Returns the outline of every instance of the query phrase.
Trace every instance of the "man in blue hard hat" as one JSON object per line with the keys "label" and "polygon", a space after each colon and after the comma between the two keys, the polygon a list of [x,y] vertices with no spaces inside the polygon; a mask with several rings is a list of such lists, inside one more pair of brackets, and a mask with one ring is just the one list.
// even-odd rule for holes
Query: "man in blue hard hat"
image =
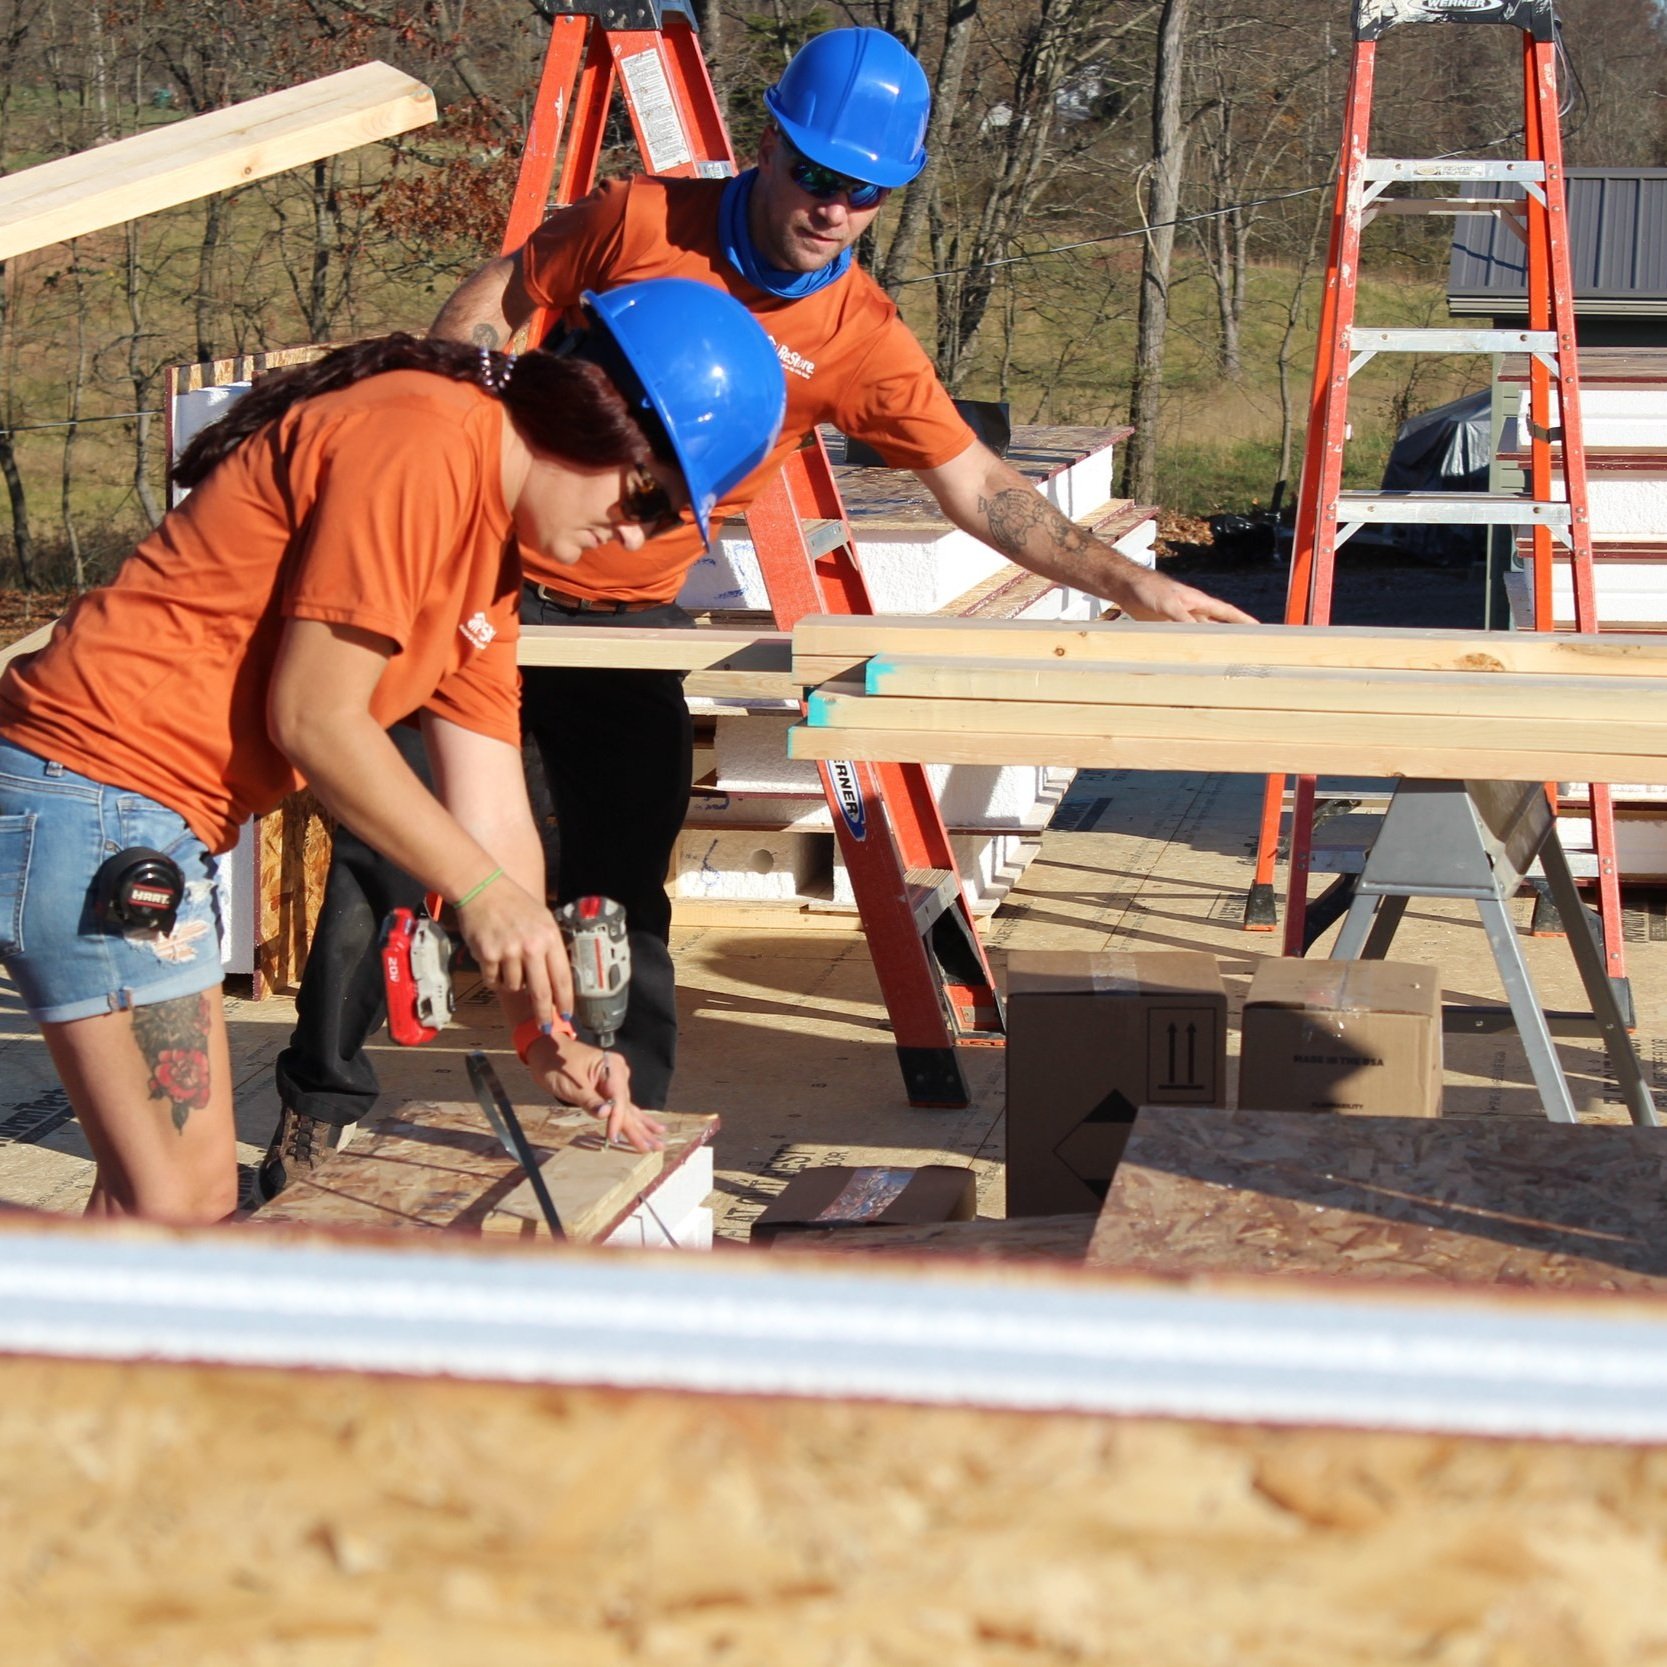
{"label": "man in blue hard hat", "polygon": [[[764,97],[770,117],[755,167],[728,181],[631,177],[553,214],[516,254],[487,262],[443,306],[432,333],[496,349],[542,305],[572,316],[583,293],[649,277],[682,276],[717,285],[743,302],[771,335],[787,378],[788,410],[776,451],[716,507],[717,518],[741,511],[809,432],[827,422],[923,480],[949,519],[1018,564],[1149,619],[1247,621],[1234,606],[1140,566],[1078,527],[972,435],[892,301],[852,260],[852,249],[888,197],[922,170],[930,93],[922,68],[897,39],[875,28],[844,28],[811,39]],[[693,729],[676,673],[525,668],[522,717],[543,758],[560,830],[559,899],[599,893],[623,903],[630,921],[633,976],[630,1010],[619,1038],[639,1105],[663,1108],[671,1081],[677,1031],[665,875],[688,806]],[[268,1192],[311,1162],[330,1126],[350,1124],[377,1092],[360,1044],[379,1014],[375,967],[354,961],[398,889],[380,867],[338,877],[338,859],[303,985],[296,1036],[277,1066],[284,1115],[262,1176]],[[690,625],[675,599],[702,546],[693,526],[672,530],[633,555],[611,544],[556,572],[527,559],[522,620],[534,624]]]}

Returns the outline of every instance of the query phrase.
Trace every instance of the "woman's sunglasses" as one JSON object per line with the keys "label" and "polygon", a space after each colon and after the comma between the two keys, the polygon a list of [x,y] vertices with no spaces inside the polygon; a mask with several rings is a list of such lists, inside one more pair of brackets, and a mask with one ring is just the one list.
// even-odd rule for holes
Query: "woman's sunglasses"
{"label": "woman's sunglasses", "polygon": [[651,538],[680,524],[682,519],[680,508],[674,503],[670,492],[646,467],[638,466],[632,470],[620,499],[620,507],[628,521],[643,528],[645,537]]}
{"label": "woman's sunglasses", "polygon": [[851,209],[863,210],[877,205],[887,198],[890,188],[860,181],[812,161],[801,153],[781,130],[777,128],[777,135],[787,155],[789,176],[800,189],[819,200],[829,200],[843,192]]}

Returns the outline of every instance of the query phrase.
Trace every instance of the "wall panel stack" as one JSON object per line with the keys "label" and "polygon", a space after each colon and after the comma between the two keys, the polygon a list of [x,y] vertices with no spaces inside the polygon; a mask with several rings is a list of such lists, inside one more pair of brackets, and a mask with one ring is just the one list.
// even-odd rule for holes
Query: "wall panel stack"
{"label": "wall panel stack", "polygon": [[[1597,611],[1602,628],[1630,632],[1667,632],[1667,348],[1583,349],[1581,356],[1582,424],[1585,433]],[[1623,879],[1667,881],[1667,785],[1635,780],[1616,784],[1616,860]],[[1507,361],[1502,377],[1506,416],[1495,472],[1506,482],[1521,475],[1526,417],[1526,373],[1521,361]],[[1591,872],[1594,865],[1591,825],[1582,783],[1566,782],[1561,834],[1577,873]],[[1533,586],[1520,543],[1506,584],[1513,627],[1534,628]],[[1558,546],[1552,577],[1552,620],[1557,630],[1574,629],[1573,579],[1566,551]]]}

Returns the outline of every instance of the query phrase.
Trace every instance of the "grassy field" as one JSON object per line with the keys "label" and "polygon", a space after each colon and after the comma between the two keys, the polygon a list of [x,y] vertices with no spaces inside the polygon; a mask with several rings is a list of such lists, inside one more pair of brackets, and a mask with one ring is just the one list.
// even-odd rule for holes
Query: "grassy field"
{"label": "grassy field", "polygon": [[[1296,273],[1283,266],[1259,265],[1249,273],[1237,380],[1224,377],[1219,365],[1215,289],[1200,261],[1179,256],[1171,286],[1171,322],[1166,351],[1158,476],[1162,507],[1193,517],[1266,505],[1278,476],[1281,411],[1278,359]],[[973,369],[958,391],[971,398],[1009,398],[1015,420],[1106,425],[1125,421],[1135,342],[1137,272],[1130,257],[1088,262],[1079,256],[1055,256],[1019,267],[1010,329],[994,305],[980,336]],[[1351,389],[1352,440],[1346,461],[1349,485],[1376,485],[1400,420],[1487,384],[1490,365],[1480,356],[1379,355],[1357,375]],[[1361,278],[1357,318],[1363,325],[1446,325],[1444,267],[1436,277],[1403,267],[1387,276]],[[1316,337],[1320,280],[1316,274],[1307,283],[1289,355],[1289,397],[1296,413],[1290,491],[1295,492]],[[907,291],[903,308],[925,340],[932,341],[928,285]]]}

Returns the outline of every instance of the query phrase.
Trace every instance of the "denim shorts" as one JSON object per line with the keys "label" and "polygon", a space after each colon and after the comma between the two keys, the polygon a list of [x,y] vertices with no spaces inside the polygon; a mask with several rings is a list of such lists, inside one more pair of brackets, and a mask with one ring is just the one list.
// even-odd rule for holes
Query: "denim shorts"
{"label": "denim shorts", "polygon": [[[65,1022],[191,995],[219,985],[223,977],[216,861],[179,814],[136,792],[99,783],[0,739],[0,958],[35,1020]],[[131,933],[101,924],[94,913],[93,878],[108,856],[137,845],[170,855],[186,876],[186,891],[171,934]]]}

